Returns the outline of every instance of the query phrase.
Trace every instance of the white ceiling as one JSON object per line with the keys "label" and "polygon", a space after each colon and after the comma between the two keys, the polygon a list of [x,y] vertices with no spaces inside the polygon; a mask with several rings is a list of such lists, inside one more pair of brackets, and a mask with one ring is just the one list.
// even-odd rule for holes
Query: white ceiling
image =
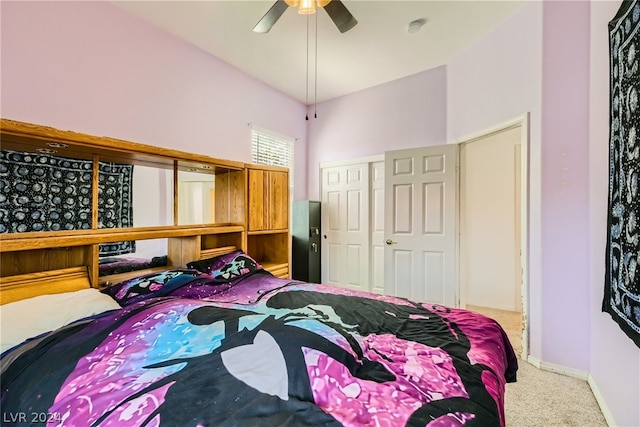
{"label": "white ceiling", "polygon": [[[267,34],[254,33],[252,29],[276,0],[159,1],[155,0],[135,1],[123,1],[115,0],[116,4],[133,14],[197,46],[263,82],[307,104],[331,99],[445,64],[521,7],[526,1],[445,0],[441,1],[419,0],[410,1],[396,0],[343,0],[344,4],[359,22],[347,33],[340,33],[323,9],[309,18],[309,60],[307,66],[307,17],[290,7]],[[408,23],[421,17],[427,21],[421,31],[411,34],[406,31]],[[314,79],[315,21],[317,20],[317,93]],[[307,68],[309,79],[306,84]]]}

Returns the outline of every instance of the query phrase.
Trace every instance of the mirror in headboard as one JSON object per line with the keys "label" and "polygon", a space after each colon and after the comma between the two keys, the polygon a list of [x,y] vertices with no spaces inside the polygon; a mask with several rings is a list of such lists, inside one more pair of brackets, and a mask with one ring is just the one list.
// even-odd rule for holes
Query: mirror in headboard
{"label": "mirror in headboard", "polygon": [[[134,245],[137,239],[173,238],[172,247],[185,247],[181,242],[194,236],[229,232],[238,237],[244,231],[245,175],[244,164],[196,154],[104,137],[99,137],[0,118],[0,249],[2,255],[0,276],[28,273],[45,269],[88,266],[93,277],[97,277],[98,257],[122,254],[135,254],[135,247],[126,247],[127,241]],[[34,252],[28,260],[18,252]],[[108,246],[114,251],[102,253],[102,248]],[[172,251],[180,255],[182,249]]]}
{"label": "mirror in headboard", "polygon": [[[243,195],[231,194],[241,188],[232,188],[242,175],[244,164],[209,157],[104,137],[98,137],[3,119],[0,128],[2,158],[0,156],[2,195],[9,195],[0,206],[9,210],[2,221],[7,229],[0,232],[52,231],[77,229],[120,228],[197,224],[243,224],[243,213],[237,206]],[[45,213],[32,213],[33,208],[40,206],[50,207],[55,218],[38,221],[31,218],[41,219]],[[16,220],[16,213],[20,219],[28,218],[35,226],[23,224]],[[94,185],[98,190],[96,195],[93,190]]]}
{"label": "mirror in headboard", "polygon": [[0,203],[0,232],[11,233],[46,231],[84,230],[100,228],[126,228],[146,226],[164,226],[173,224],[173,177],[174,160],[148,152],[133,152],[126,150],[127,142],[62,131],[3,119],[0,131],[0,184],[3,188]]}
{"label": "mirror in headboard", "polygon": [[176,224],[181,225],[206,224],[224,225],[229,224],[242,224],[244,220],[244,172],[223,166],[189,161],[180,161],[177,165],[177,209]]}

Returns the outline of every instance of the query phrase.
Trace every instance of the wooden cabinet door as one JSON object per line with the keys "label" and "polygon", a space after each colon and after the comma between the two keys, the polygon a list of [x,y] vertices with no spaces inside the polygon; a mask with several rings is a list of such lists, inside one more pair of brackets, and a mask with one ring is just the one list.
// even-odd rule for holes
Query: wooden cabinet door
{"label": "wooden cabinet door", "polygon": [[248,172],[248,178],[249,186],[248,191],[249,195],[248,210],[248,231],[258,231],[266,229],[265,218],[269,218],[266,214],[265,195],[265,181],[264,179],[265,171],[250,169]]}
{"label": "wooden cabinet door", "polygon": [[284,172],[269,171],[268,174],[269,215],[268,225],[269,229],[284,229],[288,228],[289,206],[289,185],[288,174]]}
{"label": "wooden cabinet door", "polygon": [[255,231],[279,230],[288,228],[289,208],[289,181],[287,172],[273,171],[249,169],[249,212],[248,231]]}

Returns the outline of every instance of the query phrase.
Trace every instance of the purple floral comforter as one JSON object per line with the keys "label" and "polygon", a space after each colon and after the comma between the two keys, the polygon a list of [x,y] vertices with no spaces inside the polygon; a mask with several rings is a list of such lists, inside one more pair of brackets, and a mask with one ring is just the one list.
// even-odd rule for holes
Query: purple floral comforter
{"label": "purple floral comforter", "polygon": [[132,426],[136,425],[201,426],[483,426],[504,426],[503,400],[506,382],[515,381],[517,361],[505,333],[495,321],[472,312],[394,298],[275,278],[267,274],[250,274],[233,283],[217,285],[196,274],[158,297],[158,289],[115,312],[73,324],[16,349],[10,361],[2,361],[2,425],[20,424],[22,413],[33,424],[72,426]]}

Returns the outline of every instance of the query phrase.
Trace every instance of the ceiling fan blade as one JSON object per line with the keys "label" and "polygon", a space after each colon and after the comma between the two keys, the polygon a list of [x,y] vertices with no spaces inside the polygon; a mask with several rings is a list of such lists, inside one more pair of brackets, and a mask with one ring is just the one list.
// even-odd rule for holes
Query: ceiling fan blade
{"label": "ceiling fan blade", "polygon": [[259,33],[267,33],[279,19],[289,6],[285,2],[284,0],[277,0],[273,5],[255,26],[254,25],[253,31]]}
{"label": "ceiling fan blade", "polygon": [[341,0],[332,0],[324,6],[324,9],[333,21],[341,33],[343,33],[349,30],[354,27],[357,23],[357,21],[344,5]]}

